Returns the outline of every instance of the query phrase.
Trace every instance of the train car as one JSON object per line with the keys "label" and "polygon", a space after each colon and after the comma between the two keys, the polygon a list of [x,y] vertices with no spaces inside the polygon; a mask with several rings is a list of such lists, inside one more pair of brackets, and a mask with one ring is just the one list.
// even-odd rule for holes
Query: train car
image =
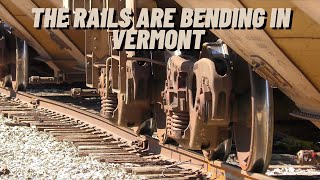
{"label": "train car", "polygon": [[[319,128],[320,112],[320,64],[319,60],[320,14],[317,10],[320,4],[317,0],[256,1],[252,0],[85,0],[0,0],[1,35],[0,76],[2,86],[12,87],[16,90],[25,90],[29,84],[54,84],[78,82],[85,82],[87,87],[97,89],[101,98],[101,114],[107,121],[111,121],[120,126],[131,128],[137,133],[148,133],[152,135],[153,130],[157,133],[160,143],[176,143],[190,150],[202,150],[205,157],[211,160],[226,160],[229,154],[232,142],[234,141],[240,166],[244,171],[263,172],[267,169],[272,152],[273,130],[275,114],[273,92],[276,87],[294,102],[294,108],[285,103],[283,109],[287,109],[291,116],[311,121]],[[178,12],[174,19],[175,23],[179,22],[181,9],[185,7],[190,8],[265,8],[269,15],[272,8],[293,8],[294,17],[291,30],[282,30],[269,28],[261,29],[209,29],[200,51],[192,50],[178,51],[161,50],[118,51],[113,48],[112,30],[104,29],[37,29],[33,27],[34,19],[32,9],[37,7],[50,8],[69,8],[72,12],[77,8],[85,8],[89,11],[93,8],[115,8],[118,12],[123,8],[131,8],[136,15],[144,8],[177,8]]]}

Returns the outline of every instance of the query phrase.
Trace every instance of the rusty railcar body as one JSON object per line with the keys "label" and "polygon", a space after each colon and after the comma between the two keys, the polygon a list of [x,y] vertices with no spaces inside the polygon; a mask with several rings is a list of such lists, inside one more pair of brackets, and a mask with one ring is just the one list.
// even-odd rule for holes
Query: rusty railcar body
{"label": "rusty railcar body", "polygon": [[[213,160],[217,159],[224,160],[228,157],[232,139],[235,143],[240,165],[245,171],[264,172],[268,166],[272,150],[273,124],[274,113],[272,87],[277,87],[296,104],[297,109],[290,109],[291,115],[300,118],[309,120],[319,127],[320,113],[320,63],[318,59],[320,55],[320,14],[318,10],[320,2],[316,0],[257,1],[251,0],[92,0],[0,0],[0,16],[2,20],[0,46],[0,77],[2,86],[12,87],[16,90],[25,90],[28,84],[54,84],[78,82],[85,82],[86,86],[97,90],[102,100],[101,115],[118,125],[131,128],[138,133],[150,133],[150,129],[155,130],[161,143],[177,142],[183,147],[194,150],[202,150],[206,158]],[[73,10],[77,8],[114,8],[118,10],[127,7],[138,13],[141,8],[165,7],[212,8],[265,8],[270,15],[271,8],[292,8],[294,13],[292,30],[277,30],[269,28],[262,30],[253,29],[247,30],[225,30],[212,29],[206,38],[201,51],[178,52],[162,51],[144,51],[130,52],[114,50],[112,46],[112,31],[95,29],[88,30],[70,29],[35,29],[33,25],[34,15],[31,10],[36,7],[53,8],[65,7]]]}

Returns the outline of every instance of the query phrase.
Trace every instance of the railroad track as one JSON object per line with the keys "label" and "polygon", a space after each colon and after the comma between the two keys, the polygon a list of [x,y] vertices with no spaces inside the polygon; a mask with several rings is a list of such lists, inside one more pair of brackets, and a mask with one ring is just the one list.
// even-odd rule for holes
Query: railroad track
{"label": "railroad track", "polygon": [[172,145],[164,145],[159,143],[156,139],[146,136],[137,136],[134,132],[129,129],[119,127],[114,125],[94,111],[87,110],[64,103],[37,96],[33,94],[21,92],[17,93],[9,89],[0,89],[0,93],[2,97],[0,100],[0,111],[3,115],[14,119],[15,123],[7,125],[15,126],[19,125],[32,126],[38,130],[47,132],[53,135],[59,141],[66,141],[73,142],[78,148],[80,156],[84,156],[89,155],[103,162],[118,163],[128,163],[137,165],[137,167],[127,167],[127,171],[137,175],[143,178],[194,179],[209,176],[214,179],[276,179],[262,174],[246,172],[235,166],[224,163],[219,161],[209,162],[201,155]]}

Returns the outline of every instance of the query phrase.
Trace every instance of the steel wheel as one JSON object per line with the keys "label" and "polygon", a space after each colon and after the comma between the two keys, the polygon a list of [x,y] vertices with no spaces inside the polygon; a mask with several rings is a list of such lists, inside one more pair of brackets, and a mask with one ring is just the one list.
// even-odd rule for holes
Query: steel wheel
{"label": "steel wheel", "polygon": [[3,87],[7,87],[11,88],[12,86],[12,76],[10,75],[8,75],[6,76],[0,80],[0,87],[5,88]]}
{"label": "steel wheel", "polygon": [[273,97],[272,90],[269,86],[268,82],[251,70],[249,66],[250,88],[241,94],[237,94],[236,97],[237,101],[235,109],[235,121],[233,124],[233,131],[234,139],[237,151],[237,155],[240,165],[243,170],[254,172],[262,173],[266,171],[268,167],[272,152],[273,132]]}
{"label": "steel wheel", "polygon": [[216,149],[217,150],[203,150],[203,153],[205,157],[209,160],[218,160],[225,161],[227,160],[231,150],[231,144],[232,140],[231,139],[227,139],[219,145]]}
{"label": "steel wheel", "polygon": [[7,65],[1,65],[0,63],[0,87],[6,87],[10,86],[12,80],[12,76],[11,75],[7,75],[10,73],[9,72]]}

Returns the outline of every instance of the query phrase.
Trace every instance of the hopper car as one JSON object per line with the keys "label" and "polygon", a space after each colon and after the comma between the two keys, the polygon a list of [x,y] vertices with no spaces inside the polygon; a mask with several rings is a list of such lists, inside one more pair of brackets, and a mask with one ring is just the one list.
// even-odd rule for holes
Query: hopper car
{"label": "hopper car", "polygon": [[[1,35],[0,44],[0,86],[12,88],[17,91],[24,91],[30,85],[74,83],[79,82],[85,83],[88,88],[95,89],[101,98],[101,115],[119,126],[130,128],[139,134],[150,134],[156,133],[160,143],[174,143],[188,149],[202,151],[204,156],[211,160],[226,160],[230,152],[232,142],[234,142],[240,166],[244,171],[265,172],[271,159],[274,127],[274,118],[278,113],[273,102],[282,98],[273,95],[274,89],[280,90],[279,96],[288,98],[292,105],[284,102],[280,108],[289,109],[285,117],[293,117],[307,120],[320,128],[320,27],[320,2],[316,0],[282,0],[257,1],[252,0],[78,0],[0,0]],[[34,15],[31,8],[69,8],[72,12],[77,8],[85,8],[89,10],[93,8],[115,8],[118,12],[123,8],[131,8],[136,15],[143,8],[177,8],[178,12],[174,17],[174,22],[179,24],[181,8],[263,8],[270,14],[272,8],[292,8],[294,14],[291,30],[266,28],[262,29],[209,29],[203,40],[201,50],[141,50],[137,51],[115,50],[113,46],[113,35],[110,29],[60,29],[34,28]]]}

